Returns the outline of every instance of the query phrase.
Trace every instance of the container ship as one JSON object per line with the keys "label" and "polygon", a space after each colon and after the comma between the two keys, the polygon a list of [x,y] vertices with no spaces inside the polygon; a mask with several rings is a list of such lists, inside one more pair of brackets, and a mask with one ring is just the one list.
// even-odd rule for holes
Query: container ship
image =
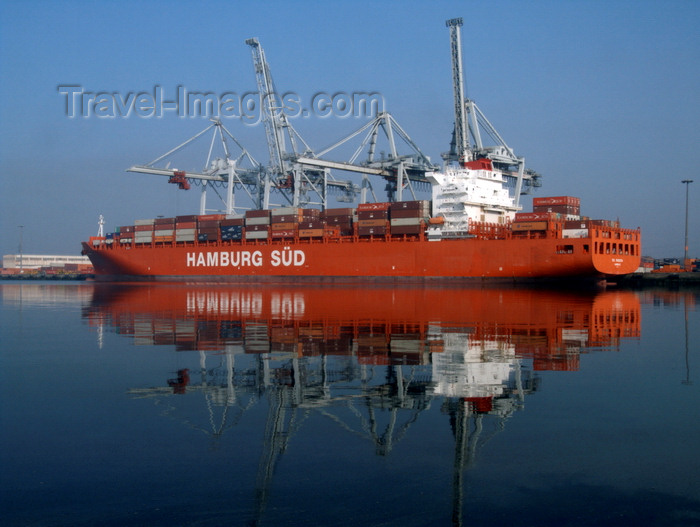
{"label": "container ship", "polygon": [[[333,281],[370,280],[404,282],[474,280],[523,281],[549,279],[605,279],[635,272],[641,263],[641,235],[639,229],[623,229],[617,221],[594,219],[581,214],[581,200],[572,196],[534,197],[531,212],[523,212],[520,200],[525,175],[524,163],[503,141],[493,148],[482,146],[476,119],[488,123],[473,102],[462,96],[460,18],[446,21],[451,33],[455,123],[451,144],[442,167],[425,166],[420,181],[430,186],[431,200],[394,200],[361,203],[353,207],[339,208],[299,206],[297,191],[291,206],[254,208],[236,215],[230,200],[225,213],[195,215],[140,220],[82,243],[84,253],[93,263],[96,280],[273,281]],[[301,184],[294,178],[304,166],[349,168],[350,164],[324,164],[324,160],[298,156],[294,169],[285,174],[285,154],[280,150],[279,131],[291,127],[273,107],[264,116],[271,157],[279,159],[281,181]],[[250,39],[261,94],[270,84],[269,71],[257,39]],[[169,169],[142,171],[169,176],[169,181],[187,189],[191,179],[210,177]],[[394,188],[402,188],[401,168],[393,173]],[[229,159],[227,180],[235,187],[233,165]],[[386,175],[365,165],[354,171]],[[490,136],[501,138],[493,129]]]}

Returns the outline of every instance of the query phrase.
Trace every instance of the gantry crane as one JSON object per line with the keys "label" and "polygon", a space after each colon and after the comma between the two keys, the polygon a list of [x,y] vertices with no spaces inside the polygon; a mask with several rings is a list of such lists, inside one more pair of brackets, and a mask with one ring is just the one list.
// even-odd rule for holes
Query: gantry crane
{"label": "gantry crane", "polygon": [[[442,156],[446,162],[455,162],[463,166],[467,162],[482,158],[490,159],[495,169],[500,170],[513,187],[517,207],[524,185],[526,190],[532,187],[540,187],[540,175],[529,169],[525,169],[524,157],[518,157],[488,120],[472,99],[465,98],[463,77],[461,31],[463,21],[461,17],[447,20],[446,25],[450,31],[450,37],[455,121],[449,151]],[[482,129],[496,144],[492,146],[484,146],[482,139]]]}

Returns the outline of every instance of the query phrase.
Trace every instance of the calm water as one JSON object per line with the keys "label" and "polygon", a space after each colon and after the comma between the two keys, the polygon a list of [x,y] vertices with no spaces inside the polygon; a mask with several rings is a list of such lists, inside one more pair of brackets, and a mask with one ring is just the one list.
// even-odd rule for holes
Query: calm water
{"label": "calm water", "polygon": [[98,285],[87,283],[5,283],[0,284],[1,516],[3,525],[322,525],[479,526],[700,525],[700,294],[685,292],[575,292],[491,289],[253,287],[166,285]]}

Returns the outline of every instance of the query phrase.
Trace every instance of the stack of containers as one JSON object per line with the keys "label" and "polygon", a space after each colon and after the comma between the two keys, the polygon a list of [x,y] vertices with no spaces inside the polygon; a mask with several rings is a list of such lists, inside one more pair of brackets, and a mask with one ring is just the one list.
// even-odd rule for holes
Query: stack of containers
{"label": "stack of containers", "polygon": [[171,243],[173,239],[175,224],[175,218],[156,218],[154,221],[154,226],[153,241],[157,243]]}
{"label": "stack of containers", "polygon": [[177,216],[175,219],[175,238],[176,242],[193,242],[196,236],[197,220],[197,216],[191,215],[186,216]]}
{"label": "stack of containers", "polygon": [[531,212],[529,213],[516,213],[515,216],[514,221],[511,226],[511,230],[516,232],[521,231],[543,231],[547,230],[549,220],[554,221],[561,220],[561,214],[553,212]]}
{"label": "stack of containers", "polygon": [[211,214],[209,215],[200,215],[197,220],[197,238],[199,242],[217,241],[219,238],[220,221],[226,217],[222,214]]}
{"label": "stack of containers", "polygon": [[134,226],[123,226],[118,228],[119,236],[119,240],[121,244],[131,244],[134,240]]}
{"label": "stack of containers", "polygon": [[299,224],[303,221],[303,214],[302,209],[295,207],[284,207],[272,210],[270,215],[271,229],[270,231],[272,238],[292,238],[296,236],[299,228]]}
{"label": "stack of containers", "polygon": [[357,208],[358,230],[359,236],[364,236],[377,235],[382,236],[388,234],[389,216],[390,203],[386,202],[380,203],[371,203],[359,204]]}
{"label": "stack of containers", "polygon": [[430,202],[426,200],[417,200],[415,201],[404,201],[392,203],[390,207],[390,217],[391,233],[398,235],[409,234],[411,235],[420,234],[430,217]]}
{"label": "stack of containers", "polygon": [[270,224],[270,210],[250,210],[245,212],[245,239],[267,239],[269,234]]}
{"label": "stack of containers", "polygon": [[138,244],[142,244],[147,243],[149,244],[153,242],[154,219],[147,219],[143,220],[135,220],[134,225],[134,242]]}
{"label": "stack of containers", "polygon": [[322,237],[324,234],[325,222],[321,220],[321,211],[317,209],[302,209],[302,218],[299,224],[298,236],[301,238],[307,238]]}
{"label": "stack of containers", "polygon": [[569,196],[560,196],[556,197],[549,197],[533,198],[533,213],[557,213],[562,215],[563,219],[568,220],[578,220],[580,217],[580,198]]}
{"label": "stack of containers", "polygon": [[345,236],[353,234],[353,216],[354,210],[351,208],[338,208],[334,209],[328,209],[321,214],[321,220],[323,220],[328,227],[334,227],[339,229],[339,234]]}
{"label": "stack of containers", "polygon": [[229,215],[220,221],[220,237],[222,241],[237,240],[241,240],[243,237],[243,230],[245,223],[245,219],[243,216],[233,215]]}

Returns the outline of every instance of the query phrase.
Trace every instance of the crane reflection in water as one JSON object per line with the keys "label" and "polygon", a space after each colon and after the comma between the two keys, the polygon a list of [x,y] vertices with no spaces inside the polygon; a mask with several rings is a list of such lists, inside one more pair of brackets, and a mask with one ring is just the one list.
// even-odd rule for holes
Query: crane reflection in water
{"label": "crane reflection in water", "polygon": [[622,338],[637,338],[640,334],[640,304],[634,292],[562,292],[525,289],[450,289],[439,287],[330,287],[143,285],[123,286],[98,285],[84,317],[101,331],[110,327],[134,340],[137,345],[168,345],[199,354],[199,369],[185,368],[164,376],[162,385],[130,389],[130,396],[157,400],[166,415],[176,417],[179,396],[203,395],[201,415],[188,415],[184,422],[210,435],[215,441],[238,424],[247,411],[266,399],[268,411],[256,484],[256,518],[261,518],[270,497],[271,481],[281,455],[312,413],[323,416],[343,430],[371,443],[378,456],[387,456],[434,401],[447,416],[454,439],[452,523],[462,525],[463,475],[488,439],[504,429],[508,419],[525,404],[525,397],[538,389],[538,370],[578,370],[580,354],[594,347],[616,347]]}

